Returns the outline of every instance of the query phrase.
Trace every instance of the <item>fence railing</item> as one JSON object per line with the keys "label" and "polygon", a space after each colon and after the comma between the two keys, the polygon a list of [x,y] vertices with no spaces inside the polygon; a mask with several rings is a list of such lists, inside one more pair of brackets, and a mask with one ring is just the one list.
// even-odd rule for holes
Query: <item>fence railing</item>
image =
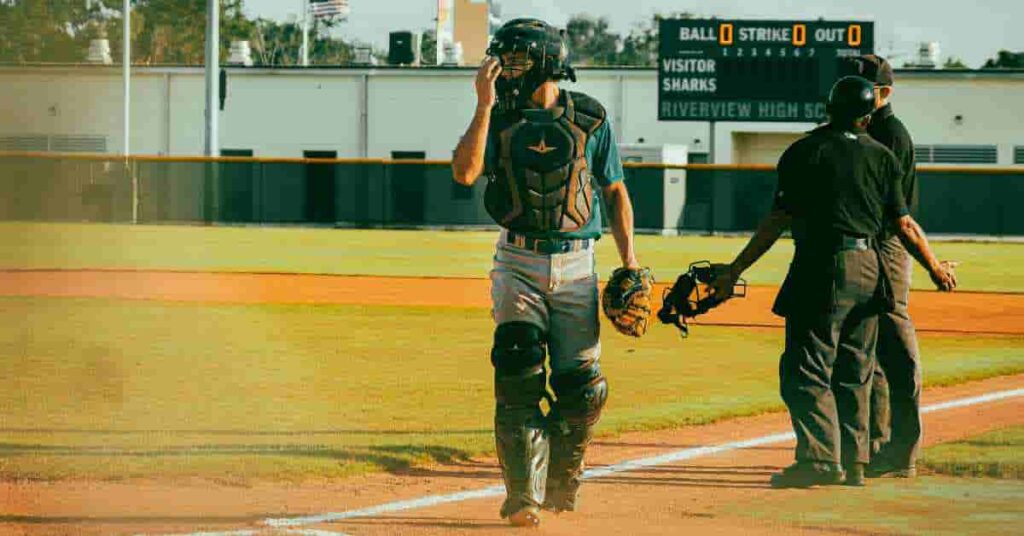
{"label": "fence railing", "polygon": [[[468,188],[452,182],[449,161],[365,159],[308,159],[298,158],[114,156],[110,154],[0,153],[0,220],[168,223],[286,224],[363,227],[493,226],[483,207],[484,180]],[[634,205],[636,228],[653,232],[738,232],[752,230],[770,206],[776,180],[772,165],[742,165],[625,163],[626,179]],[[939,233],[1024,236],[1024,167],[929,167],[919,167],[920,195],[918,217],[927,231]]]}

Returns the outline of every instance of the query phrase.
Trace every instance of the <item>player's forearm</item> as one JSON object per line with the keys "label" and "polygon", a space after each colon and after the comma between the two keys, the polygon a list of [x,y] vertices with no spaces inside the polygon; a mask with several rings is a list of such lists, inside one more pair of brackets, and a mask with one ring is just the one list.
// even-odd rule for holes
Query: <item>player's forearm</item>
{"label": "player's forearm", "polygon": [[934,273],[940,270],[940,263],[931,249],[923,230],[911,216],[907,215],[902,217],[898,221],[898,233],[901,241],[912,256],[926,269],[930,272]]}
{"label": "player's forearm", "polygon": [[455,182],[467,186],[471,186],[481,174],[484,168],[484,158],[486,146],[486,141],[490,120],[490,106],[478,106],[471,122],[464,135],[460,140],[455,150],[452,163],[453,177]]}
{"label": "player's forearm", "polygon": [[633,208],[625,185],[620,181],[605,191],[604,196],[609,212],[610,226],[623,266],[635,267],[639,266],[634,249],[634,219]]}
{"label": "player's forearm", "polygon": [[774,244],[785,229],[789,227],[791,219],[785,212],[775,209],[762,220],[754,234],[743,249],[730,266],[734,275],[738,277],[761,258]]}

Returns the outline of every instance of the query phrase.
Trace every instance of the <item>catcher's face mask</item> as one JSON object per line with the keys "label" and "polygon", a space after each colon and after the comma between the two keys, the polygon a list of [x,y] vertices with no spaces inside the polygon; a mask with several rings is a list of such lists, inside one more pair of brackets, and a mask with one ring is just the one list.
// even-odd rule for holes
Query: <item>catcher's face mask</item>
{"label": "catcher's face mask", "polygon": [[674,285],[670,288],[665,290],[662,307],[657,314],[660,321],[664,324],[671,324],[676,326],[684,338],[688,336],[688,328],[687,319],[703,314],[716,307],[731,297],[742,297],[746,295],[746,281],[741,279],[737,281],[731,296],[727,297],[715,296],[711,291],[711,286],[717,275],[714,267],[707,261],[699,261],[690,265],[688,271],[678,277]]}
{"label": "catcher's face mask", "polygon": [[533,67],[535,62],[528,53],[521,51],[510,52],[503,53],[499,58],[502,66],[501,77],[507,80],[520,78],[526,75]]}
{"label": "catcher's face mask", "polygon": [[567,78],[575,81],[575,75],[567,60],[568,53],[564,33],[536,19],[516,19],[507,23],[497,31],[486,53],[498,58],[502,66],[502,73],[495,83],[498,108],[507,111],[527,108],[534,92],[546,81]]}

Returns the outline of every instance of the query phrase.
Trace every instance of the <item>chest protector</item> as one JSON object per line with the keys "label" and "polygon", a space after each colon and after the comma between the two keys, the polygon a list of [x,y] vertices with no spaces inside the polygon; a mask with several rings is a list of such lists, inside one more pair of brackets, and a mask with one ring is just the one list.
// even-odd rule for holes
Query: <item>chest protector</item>
{"label": "chest protector", "polygon": [[604,121],[606,113],[600,103],[584,94],[562,90],[558,107],[547,110],[526,110],[492,116],[492,132],[497,134],[498,160],[496,169],[491,170],[485,194],[485,208],[496,223],[510,230],[537,233],[579,231],[590,219],[593,212],[594,195],[591,170],[585,157],[587,141]]}

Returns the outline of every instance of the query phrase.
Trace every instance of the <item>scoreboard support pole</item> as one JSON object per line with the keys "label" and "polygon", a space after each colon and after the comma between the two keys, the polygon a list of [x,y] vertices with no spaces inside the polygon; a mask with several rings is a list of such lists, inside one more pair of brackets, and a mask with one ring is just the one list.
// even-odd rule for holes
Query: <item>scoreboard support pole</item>
{"label": "scoreboard support pole", "polygon": [[709,144],[708,157],[707,162],[711,164],[715,163],[716,137],[716,121],[712,120],[709,123]]}

